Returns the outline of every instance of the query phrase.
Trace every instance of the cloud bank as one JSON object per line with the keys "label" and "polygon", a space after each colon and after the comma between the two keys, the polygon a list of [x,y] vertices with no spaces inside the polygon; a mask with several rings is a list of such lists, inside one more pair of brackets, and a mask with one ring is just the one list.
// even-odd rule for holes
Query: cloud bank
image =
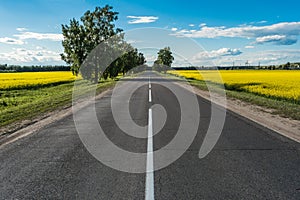
{"label": "cloud bank", "polygon": [[30,50],[23,48],[14,48],[13,51],[6,53],[0,53],[0,61],[6,62],[27,63],[39,63],[46,62],[50,63],[55,62],[61,62],[61,59],[59,53],[37,47],[35,50]]}
{"label": "cloud bank", "polygon": [[291,45],[297,43],[297,38],[300,34],[300,22],[282,22],[277,24],[262,26],[256,26],[248,25],[228,28],[224,26],[214,27],[203,26],[198,30],[189,30],[185,29],[177,31],[174,35],[181,37],[183,36],[193,38],[208,38],[227,37],[232,38],[236,37],[241,38],[254,39],[258,40],[256,42],[260,44],[273,42],[274,44],[283,45]]}
{"label": "cloud bank", "polygon": [[48,33],[44,33],[28,32],[21,32],[21,33],[13,35],[15,37],[19,38],[21,40],[31,39],[44,40],[59,41],[63,40],[63,36],[62,34]]}
{"label": "cloud bank", "polygon": [[192,60],[196,61],[199,60],[211,60],[216,59],[221,57],[230,56],[237,56],[243,53],[238,49],[225,48],[221,48],[221,49],[205,52],[201,52],[194,56],[193,56]]}
{"label": "cloud bank", "polygon": [[278,35],[267,35],[269,36],[265,36],[256,38],[256,43],[258,44],[271,43],[279,45],[291,45],[296,43],[297,42],[297,38],[294,36]]}

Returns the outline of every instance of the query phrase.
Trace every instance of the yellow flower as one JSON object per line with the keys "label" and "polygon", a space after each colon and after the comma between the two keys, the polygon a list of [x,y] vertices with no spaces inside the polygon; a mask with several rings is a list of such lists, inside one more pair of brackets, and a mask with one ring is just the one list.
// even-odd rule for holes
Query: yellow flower
{"label": "yellow flower", "polygon": [[300,70],[222,70],[218,71],[214,70],[180,70],[178,71],[168,71],[168,73],[187,78],[191,78],[197,80],[210,81],[220,83],[220,82],[216,77],[217,73],[220,73],[226,88],[240,91],[244,91],[272,98],[290,100],[296,102],[300,102]]}
{"label": "yellow flower", "polygon": [[28,89],[36,87],[49,85],[54,84],[52,85],[63,83],[71,82],[75,80],[76,78],[77,77],[73,76],[71,72],[26,72],[22,73],[0,73],[0,90],[19,89]]}

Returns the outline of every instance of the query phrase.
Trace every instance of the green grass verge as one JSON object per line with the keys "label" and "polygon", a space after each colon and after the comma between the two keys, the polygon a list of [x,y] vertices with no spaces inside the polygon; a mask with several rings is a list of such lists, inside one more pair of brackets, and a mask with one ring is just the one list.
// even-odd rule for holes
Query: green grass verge
{"label": "green grass verge", "polygon": [[[240,91],[230,90],[226,89],[226,93],[227,97],[232,98],[238,99],[252,104],[264,107],[270,109],[274,110],[273,114],[277,114],[283,117],[298,120],[300,120],[300,105],[296,102],[292,102],[287,100],[279,99],[273,99],[268,97],[262,96],[248,92],[244,91]],[[192,79],[186,79],[190,84],[202,90],[208,90],[205,81],[201,81]],[[169,74],[165,75],[173,78],[183,79],[179,77]],[[215,85],[214,83],[215,87],[219,87],[216,83]]]}
{"label": "green grass verge", "polygon": [[[61,109],[68,106],[72,106],[72,94],[74,86],[73,82],[58,85],[46,87],[37,88],[12,90],[8,90],[0,91],[0,128],[23,120],[31,120],[48,112]],[[116,82],[116,80],[107,80],[99,83],[97,87],[97,93],[100,93],[113,86]],[[82,80],[82,86],[81,90],[87,92],[95,87]]]}

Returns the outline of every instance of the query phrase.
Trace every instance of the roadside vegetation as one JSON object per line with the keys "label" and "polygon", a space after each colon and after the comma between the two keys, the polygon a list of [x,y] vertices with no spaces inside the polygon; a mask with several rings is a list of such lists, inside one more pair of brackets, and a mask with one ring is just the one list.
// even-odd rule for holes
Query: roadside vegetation
{"label": "roadside vegetation", "polygon": [[[0,83],[4,82],[8,85],[2,85],[0,91],[0,127],[24,120],[31,120],[44,114],[49,112],[71,106],[72,102],[72,95],[75,79],[77,79],[77,88],[79,86],[81,91],[89,92],[92,89],[94,89],[94,85],[78,77],[77,78],[70,72],[35,72],[31,73],[10,73],[0,74]],[[118,78],[104,80],[100,81],[97,87],[97,94],[113,86]]]}
{"label": "roadside vegetation", "polygon": [[217,71],[211,70],[169,70],[168,74],[181,78],[185,78],[193,85],[203,90],[207,90],[205,80],[212,82],[216,87],[220,87],[220,83],[214,79],[216,73],[220,73],[223,80],[227,96],[238,99],[274,110],[273,114],[278,114],[284,117],[300,120],[300,70],[277,70],[273,71],[259,70],[221,70]]}

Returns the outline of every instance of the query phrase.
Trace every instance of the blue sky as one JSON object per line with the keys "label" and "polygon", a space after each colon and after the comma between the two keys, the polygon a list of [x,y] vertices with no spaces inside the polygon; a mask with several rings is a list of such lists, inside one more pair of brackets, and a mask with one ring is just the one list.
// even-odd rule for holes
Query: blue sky
{"label": "blue sky", "polygon": [[[128,33],[128,41],[145,53],[150,64],[155,58],[155,49],[168,44],[177,56],[181,54],[183,58],[176,57],[175,66],[188,65],[181,60],[187,60],[191,63],[197,65],[231,65],[234,61],[235,65],[244,65],[247,61],[252,64],[275,64],[300,61],[300,46],[299,42],[300,28],[300,3],[294,0],[276,1],[182,1],[156,0],[146,1],[134,0],[128,1],[122,0],[106,0],[102,1],[88,0],[16,0],[12,1],[0,0],[0,63],[27,65],[36,64],[40,65],[55,64],[63,64],[59,55],[63,50],[61,43],[61,24],[67,24],[72,17],[79,19],[87,9],[93,10],[95,6],[112,5],[120,14],[116,25]],[[189,46],[189,40],[194,41],[201,46],[197,49]],[[154,27],[157,29],[148,29],[138,32],[149,27]],[[143,37],[139,34],[135,34],[135,32],[143,33]],[[170,40],[165,38],[170,36]]]}

